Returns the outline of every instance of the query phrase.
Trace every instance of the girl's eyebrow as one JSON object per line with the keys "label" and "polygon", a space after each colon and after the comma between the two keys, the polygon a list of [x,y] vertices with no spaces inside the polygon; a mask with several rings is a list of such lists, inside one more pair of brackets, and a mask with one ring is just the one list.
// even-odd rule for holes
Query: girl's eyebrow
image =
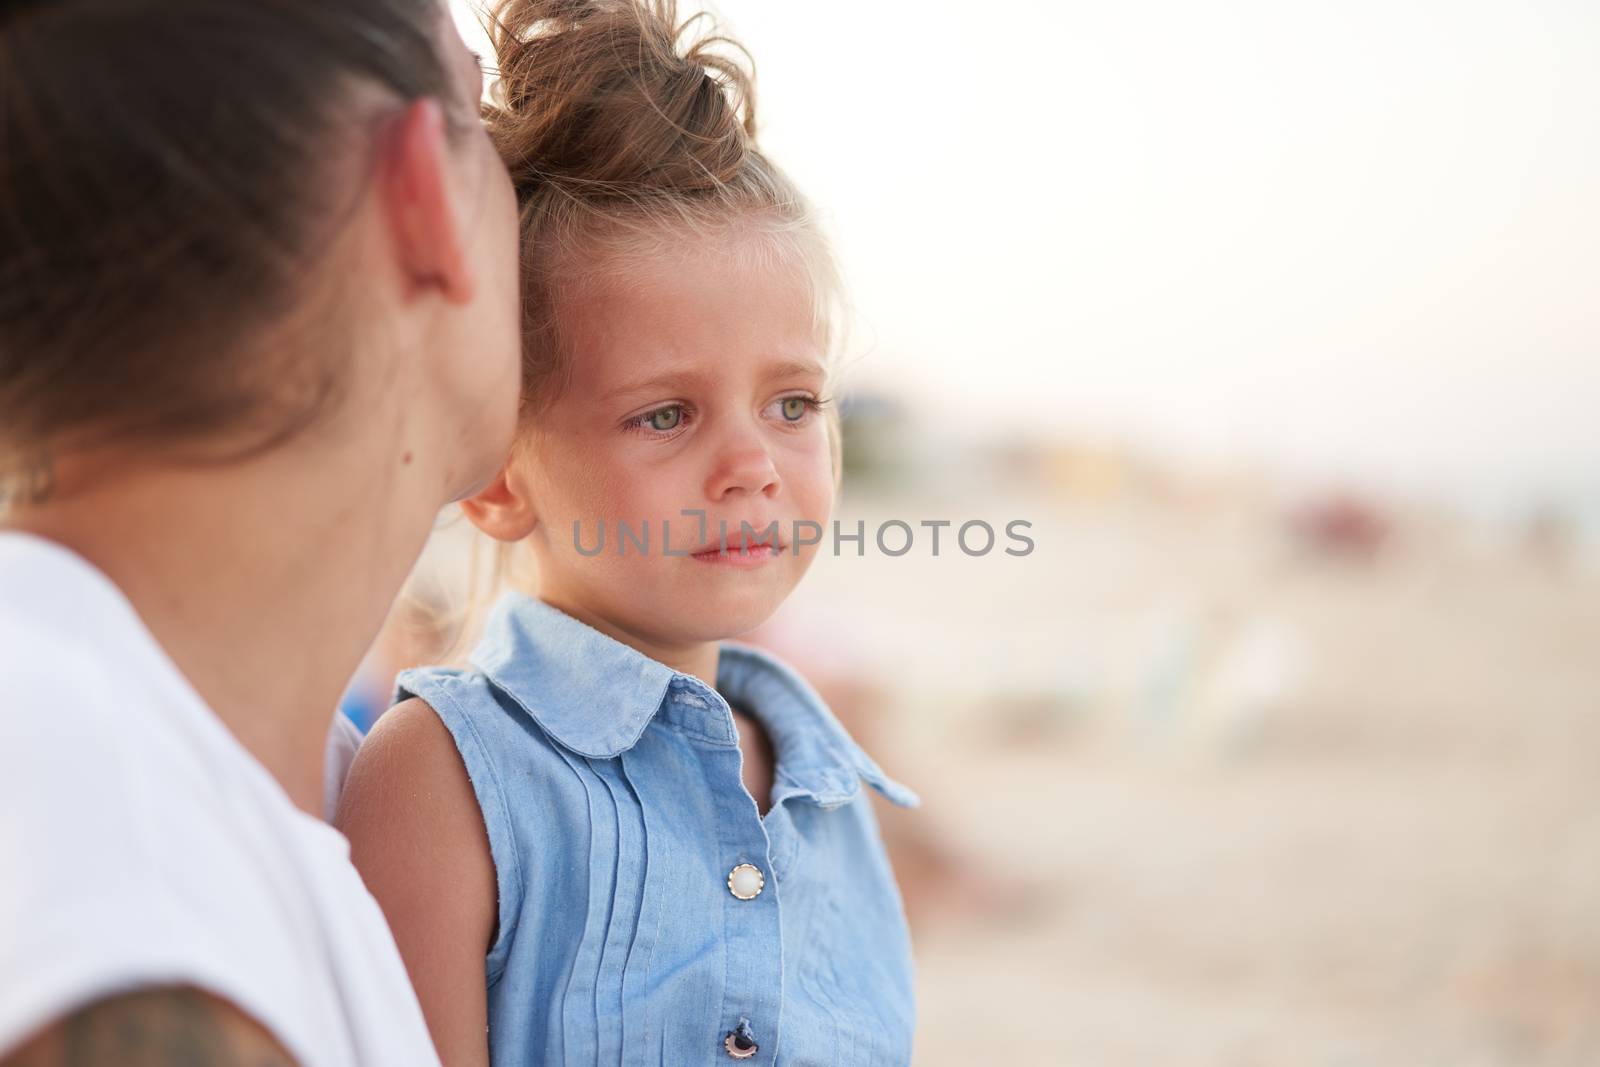
{"label": "girl's eyebrow", "polygon": [[782,378],[801,376],[823,376],[824,368],[819,364],[813,361],[786,360],[769,367],[763,376],[763,380],[770,380]]}
{"label": "girl's eyebrow", "polygon": [[679,389],[700,384],[707,379],[701,374],[693,370],[674,370],[641,381],[626,383],[606,393],[603,399],[607,401],[631,395],[667,389]]}
{"label": "girl's eyebrow", "polygon": [[[624,384],[606,393],[602,400],[609,401],[631,395],[666,390],[682,390],[716,380],[716,376],[697,369],[681,369],[666,372],[648,379]],[[788,359],[769,365],[764,371],[761,378],[763,382],[800,376],[825,376],[824,368],[815,361]]]}

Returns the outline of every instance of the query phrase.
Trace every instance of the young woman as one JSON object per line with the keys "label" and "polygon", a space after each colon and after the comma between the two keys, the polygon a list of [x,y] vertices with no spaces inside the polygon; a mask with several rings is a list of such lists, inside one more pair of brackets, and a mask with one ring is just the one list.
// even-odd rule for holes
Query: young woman
{"label": "young woman", "polygon": [[403,1065],[438,1063],[391,934],[348,859],[346,840],[321,821],[323,752],[331,712],[445,503],[475,493],[493,478],[514,432],[520,376],[516,205],[507,174],[478,121],[481,72],[437,0],[26,0],[0,5],[0,769],[0,1063]]}

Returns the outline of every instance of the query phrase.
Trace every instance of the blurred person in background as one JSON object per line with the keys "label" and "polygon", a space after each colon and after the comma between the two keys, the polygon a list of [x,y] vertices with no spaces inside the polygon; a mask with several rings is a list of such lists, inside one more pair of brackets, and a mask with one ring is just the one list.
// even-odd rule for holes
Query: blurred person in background
{"label": "blurred person in background", "polygon": [[0,655],[0,1064],[431,1065],[438,1061],[388,927],[349,861],[346,840],[324,822],[323,768],[331,711],[445,504],[476,492],[494,475],[514,431],[520,370],[515,201],[508,178],[478,119],[482,72],[437,0],[41,0],[0,6]]}

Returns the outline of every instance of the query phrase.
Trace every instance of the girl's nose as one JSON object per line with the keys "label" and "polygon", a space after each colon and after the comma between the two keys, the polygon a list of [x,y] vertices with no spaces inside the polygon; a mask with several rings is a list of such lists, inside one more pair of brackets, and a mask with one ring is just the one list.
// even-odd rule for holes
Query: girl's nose
{"label": "girl's nose", "polygon": [[711,500],[719,500],[734,494],[775,496],[781,481],[769,451],[755,434],[746,433],[728,440],[719,450],[714,468],[707,487]]}

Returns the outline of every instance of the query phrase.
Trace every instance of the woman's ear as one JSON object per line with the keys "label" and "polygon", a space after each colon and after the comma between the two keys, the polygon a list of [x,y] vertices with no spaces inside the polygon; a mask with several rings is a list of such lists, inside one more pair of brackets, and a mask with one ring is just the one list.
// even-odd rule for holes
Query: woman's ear
{"label": "woman's ear", "polygon": [[401,266],[414,290],[434,290],[451,302],[465,304],[472,299],[474,285],[471,271],[462,246],[462,236],[449,194],[448,149],[444,114],[437,100],[426,98],[413,102],[394,123],[382,164],[386,207]]}
{"label": "woman's ear", "polygon": [[485,533],[499,541],[516,542],[528,537],[538,525],[538,514],[531,487],[524,473],[524,466],[514,454],[484,489],[460,502],[460,506],[472,523]]}

